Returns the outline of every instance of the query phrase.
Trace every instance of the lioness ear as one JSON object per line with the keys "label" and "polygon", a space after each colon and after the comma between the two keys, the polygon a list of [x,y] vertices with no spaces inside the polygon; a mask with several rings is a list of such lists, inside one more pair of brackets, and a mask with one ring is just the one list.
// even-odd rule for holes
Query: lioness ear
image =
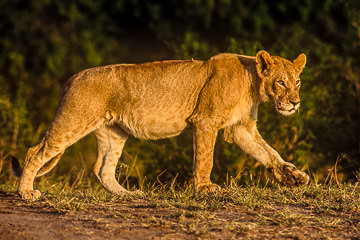
{"label": "lioness ear", "polygon": [[298,75],[299,74],[300,74],[305,66],[306,62],[306,55],[302,53],[293,61],[293,65]]}
{"label": "lioness ear", "polygon": [[263,50],[261,50],[256,54],[256,58],[257,66],[256,65],[258,75],[261,77],[265,77],[265,76],[270,70],[274,63],[274,62],[269,53]]}

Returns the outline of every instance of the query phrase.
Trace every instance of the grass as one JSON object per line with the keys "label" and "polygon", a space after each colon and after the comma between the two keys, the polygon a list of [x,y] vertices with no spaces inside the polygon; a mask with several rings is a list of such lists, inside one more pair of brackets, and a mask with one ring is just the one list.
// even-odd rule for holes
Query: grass
{"label": "grass", "polygon": [[[44,195],[36,202],[47,205],[59,212],[63,212],[82,209],[97,205],[106,205],[114,203],[121,203],[129,201],[142,200],[146,200],[149,205],[192,210],[212,210],[223,209],[230,206],[242,206],[252,209],[260,209],[274,210],[277,219],[286,219],[286,217],[281,217],[291,215],[285,208],[278,210],[273,206],[279,205],[306,208],[311,208],[314,212],[324,213],[360,211],[360,187],[358,183],[348,184],[311,184],[306,186],[290,188],[276,184],[268,187],[252,186],[238,186],[233,182],[224,186],[220,192],[208,194],[195,194],[191,184],[186,184],[182,186],[175,186],[174,182],[169,184],[149,184],[143,188],[144,195],[132,196],[118,196],[107,192],[98,184],[91,184],[88,180],[79,181],[75,184],[65,184],[61,181],[53,182],[44,178],[35,185]],[[11,180],[0,184],[0,191],[9,194],[16,194],[17,179],[11,178]],[[301,218],[298,216],[291,216],[294,218]]]}
{"label": "grass", "polygon": [[[225,236],[246,237],[269,237],[302,239],[327,237],[344,238],[360,236],[360,187],[358,183],[347,184],[333,181],[333,184],[311,184],[306,186],[290,188],[271,183],[267,187],[237,185],[233,180],[225,184],[220,192],[209,194],[194,194],[192,184],[177,185],[175,181],[168,184],[161,183],[143,184],[144,195],[128,196],[118,196],[107,192],[98,183],[94,183],[85,177],[70,184],[62,179],[50,179],[42,178],[36,181],[35,187],[44,193],[39,200],[34,202],[19,201],[17,204],[42,210],[46,209],[60,214],[64,214],[77,212],[85,214],[79,221],[91,222],[99,228],[110,229],[128,229],[129,225],[148,230],[164,232],[176,229],[176,233],[199,238],[217,238]],[[8,181],[0,184],[0,192],[10,195],[16,195],[17,179],[11,177]]]}
{"label": "grass", "polygon": [[[40,199],[34,202],[18,200],[15,204],[24,208],[35,208],[35,212],[47,211],[56,214],[65,215],[71,218],[77,216],[75,222],[94,225],[103,235],[106,231],[123,232],[119,230],[138,229],[139,233],[149,230],[149,237],[155,237],[162,236],[163,232],[176,232],[178,238],[184,239],[188,236],[202,239],[221,238],[225,237],[232,238],[271,238],[298,239],[321,238],[325,236],[329,238],[355,238],[360,236],[360,182],[347,183],[341,182],[337,176],[336,165],[322,184],[313,181],[307,186],[290,188],[277,184],[268,178],[263,181],[255,178],[252,184],[246,185],[237,178],[227,178],[220,192],[208,194],[195,194],[191,183],[179,184],[176,177],[172,181],[167,183],[162,182],[158,178],[152,182],[141,181],[140,188],[145,194],[130,196],[120,196],[109,193],[103,188],[89,171],[80,171],[76,174],[72,171],[65,175],[53,174],[36,179],[34,187],[43,193]],[[8,172],[0,174],[0,192],[3,196],[10,195],[12,199],[17,199],[16,189],[19,181]],[[121,184],[131,190],[132,185],[129,179],[129,169],[123,178],[118,178]],[[83,229],[83,225],[78,225],[79,229]]]}

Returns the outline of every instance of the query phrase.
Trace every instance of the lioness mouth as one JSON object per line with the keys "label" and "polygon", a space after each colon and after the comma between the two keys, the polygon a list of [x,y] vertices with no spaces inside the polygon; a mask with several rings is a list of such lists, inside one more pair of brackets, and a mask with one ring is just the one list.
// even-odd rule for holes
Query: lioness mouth
{"label": "lioness mouth", "polygon": [[280,107],[276,107],[276,110],[280,113],[287,116],[288,115],[289,115],[293,114],[296,110],[296,108],[294,107],[288,110],[284,109]]}

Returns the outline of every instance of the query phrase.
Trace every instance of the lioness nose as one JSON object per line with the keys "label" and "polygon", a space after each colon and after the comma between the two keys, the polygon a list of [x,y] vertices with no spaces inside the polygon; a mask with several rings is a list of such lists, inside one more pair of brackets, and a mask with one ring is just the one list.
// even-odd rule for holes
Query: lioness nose
{"label": "lioness nose", "polygon": [[289,100],[289,102],[295,106],[299,104],[301,102],[299,101]]}

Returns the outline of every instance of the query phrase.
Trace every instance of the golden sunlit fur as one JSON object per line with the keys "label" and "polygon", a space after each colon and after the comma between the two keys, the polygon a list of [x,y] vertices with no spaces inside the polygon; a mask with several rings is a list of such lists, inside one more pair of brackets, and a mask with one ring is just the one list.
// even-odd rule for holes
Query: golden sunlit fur
{"label": "golden sunlit fur", "polygon": [[91,132],[95,132],[98,146],[98,158],[93,171],[107,190],[116,194],[131,193],[118,184],[115,178],[115,169],[124,145],[129,134],[141,139],[156,139],[172,137],[178,135],[187,127],[194,128],[194,164],[193,170],[195,190],[200,191],[213,191],[220,188],[209,180],[213,162],[213,152],[217,134],[220,129],[224,129],[224,135],[227,141],[236,143],[246,152],[254,157],[267,167],[272,168],[275,176],[281,182],[288,185],[301,185],[308,182],[308,176],[283,160],[278,153],[263,141],[256,127],[258,106],[261,102],[270,101],[275,102],[275,107],[281,114],[288,115],[293,113],[298,109],[300,102],[299,94],[300,82],[299,75],[305,65],[306,57],[302,54],[292,62],[280,57],[271,56],[265,51],[261,51],[254,57],[231,54],[221,54],[204,61],[193,60],[175,61],[164,61],[139,64],[120,64],[94,68],[83,71],[71,78],[65,88],[65,93],[54,120],[40,144],[29,149],[18,189],[20,195],[26,199],[37,199],[41,193],[33,188],[33,182],[36,174],[44,174],[53,168],[66,148]]}

